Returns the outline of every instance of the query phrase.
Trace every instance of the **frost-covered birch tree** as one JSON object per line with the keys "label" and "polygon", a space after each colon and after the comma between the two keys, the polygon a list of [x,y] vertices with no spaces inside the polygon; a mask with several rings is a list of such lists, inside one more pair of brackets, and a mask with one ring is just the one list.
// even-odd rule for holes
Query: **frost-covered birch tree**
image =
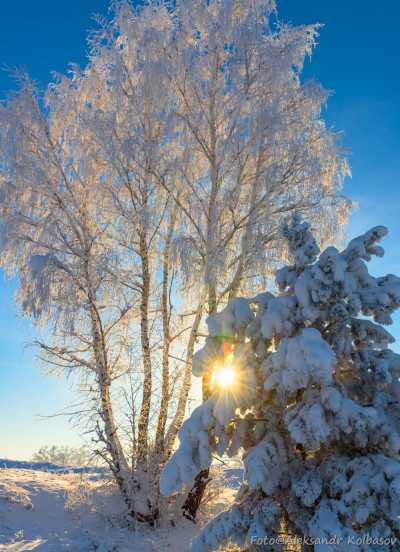
{"label": "frost-covered birch tree", "polygon": [[[262,286],[284,256],[278,230],[283,217],[290,211],[302,212],[314,223],[325,241],[337,235],[338,225],[346,220],[347,204],[339,194],[347,168],[337,143],[337,136],[327,129],[319,116],[328,94],[316,83],[301,83],[301,73],[305,58],[311,54],[317,35],[317,26],[291,27],[276,22],[275,2],[262,0],[253,2],[229,1],[198,2],[198,0],[177,2],[174,14],[180,25],[166,53],[166,78],[175,95],[173,108],[180,134],[180,141],[188,151],[189,161],[178,165],[181,176],[178,189],[168,189],[180,207],[185,224],[184,230],[177,233],[177,245],[183,268],[188,267],[188,280],[198,292],[197,312],[215,313],[218,306],[242,292],[246,293]],[[179,408],[170,430],[170,446],[183,419],[190,382],[191,358],[194,350],[191,342],[187,350],[187,365]],[[195,336],[202,317],[196,317],[192,330]]]}
{"label": "frost-covered birch tree", "polygon": [[[97,434],[97,452],[109,463],[133,518],[150,521],[158,516],[158,469],[171,454],[187,410],[193,356],[205,313],[211,314],[239,293],[250,294],[262,286],[286,253],[278,231],[283,218],[292,211],[304,213],[314,224],[322,241],[336,237],[349,207],[339,193],[348,168],[333,133],[325,127],[320,113],[328,94],[316,83],[302,83],[301,73],[305,57],[311,54],[317,35],[317,26],[291,27],[278,22],[273,1],[191,0],[170,4],[156,1],[137,8],[126,2],[117,3],[111,20],[99,22],[99,29],[90,36],[90,56],[86,68],[72,67],[68,76],[59,76],[42,98],[27,79],[19,92],[1,105],[0,181],[2,238],[1,266],[20,279],[18,301],[24,313],[52,330],[53,340],[38,342],[43,357],[56,368],[78,371],[88,387],[92,408],[89,422]],[[129,403],[129,448],[120,419],[116,389],[128,374],[132,385]],[[204,395],[209,393],[209,374],[204,373]]]}
{"label": "frost-covered birch tree", "polygon": [[51,341],[37,341],[41,355],[51,366],[72,372],[78,369],[84,376],[84,380],[95,384],[93,393],[97,451],[109,465],[121,490],[130,514],[139,519],[147,519],[136,507],[133,496],[131,467],[124,452],[112,400],[111,385],[127,371],[130,345],[126,340],[133,313],[137,308],[137,296],[127,293],[117,271],[119,250],[109,238],[108,198],[97,185],[98,167],[89,156],[84,134],[79,132],[79,110],[75,110],[73,99],[64,99],[63,106],[68,108],[61,112],[51,90],[44,111],[32,83],[24,81],[19,94],[11,98],[1,110],[1,175],[2,265],[10,276],[16,274],[19,279],[18,301],[24,313],[39,323],[46,324],[52,333]]}
{"label": "frost-covered birch tree", "polygon": [[[88,426],[95,431],[96,451],[110,466],[127,504],[130,515],[140,521],[153,521],[158,515],[158,483],[159,465],[164,459],[165,430],[177,377],[170,367],[170,352],[183,331],[173,311],[171,293],[176,270],[171,254],[172,237],[177,218],[176,206],[151,173],[149,168],[156,162],[148,148],[154,128],[145,126],[143,136],[140,115],[130,104],[121,107],[121,118],[110,125],[110,118],[118,114],[105,88],[101,101],[111,109],[100,111],[100,101],[93,91],[92,100],[87,99],[92,82],[75,70],[70,78],[63,78],[48,90],[43,109],[32,84],[24,81],[21,91],[2,108],[2,215],[3,231],[2,264],[10,275],[18,274],[20,284],[18,299],[24,313],[38,322],[47,324],[53,335],[51,342],[38,341],[42,358],[53,367],[79,371],[88,388],[91,412]],[[129,403],[131,427],[129,451],[123,433],[116,388],[126,385],[123,378],[129,375],[137,394]],[[129,122],[137,120],[136,148],[128,154]],[[126,110],[128,119],[121,119]],[[158,421],[150,423],[155,414]]]}
{"label": "frost-covered birch tree", "polygon": [[[328,93],[317,83],[300,81],[305,58],[311,55],[319,26],[290,27],[277,22],[274,1],[239,2],[226,1],[202,2],[194,1],[176,2],[176,15],[180,28],[167,52],[166,68],[168,84],[175,92],[174,114],[180,126],[181,139],[189,151],[190,161],[179,166],[181,174],[179,192],[171,190],[186,222],[185,230],[177,233],[177,245],[183,267],[189,266],[189,281],[198,294],[196,313],[187,349],[185,373],[177,410],[169,430],[168,449],[172,449],[179,428],[184,418],[191,377],[191,364],[196,336],[204,313],[213,314],[220,305],[240,293],[250,293],[263,286],[285,254],[278,230],[283,218],[292,211],[301,212],[318,227],[319,237],[326,241],[338,235],[338,229],[346,220],[348,205],[339,194],[347,168],[337,143],[337,136],[328,130],[320,116]],[[203,373],[204,399],[209,395],[209,373]],[[208,474],[206,470],[196,481],[198,495]]]}
{"label": "frost-covered birch tree", "polygon": [[195,410],[180,431],[180,446],[164,469],[161,482],[164,494],[174,494],[183,484],[191,485],[197,472],[210,466],[212,452],[234,454],[243,449],[244,481],[233,507],[209,523],[192,545],[196,552],[215,550],[228,541],[253,550],[280,550],[284,548],[280,535],[307,538],[315,550],[358,551],[397,550],[400,533],[400,475],[399,392],[400,356],[387,347],[394,339],[384,326],[392,323],[392,314],[400,305],[400,278],[393,275],[374,277],[368,271],[367,263],[373,255],[382,256],[383,250],[378,243],[388,230],[379,226],[352,240],[343,251],[328,246],[321,254],[308,224],[296,219],[283,230],[289,245],[291,264],[280,269],[275,276],[279,294],[266,292],[249,299],[235,298],[219,313],[208,317],[209,336],[203,349],[195,356],[194,373],[199,375],[217,362],[221,354],[216,346],[219,336],[230,336],[235,345],[231,367],[237,376],[231,388],[216,387],[210,399]]}

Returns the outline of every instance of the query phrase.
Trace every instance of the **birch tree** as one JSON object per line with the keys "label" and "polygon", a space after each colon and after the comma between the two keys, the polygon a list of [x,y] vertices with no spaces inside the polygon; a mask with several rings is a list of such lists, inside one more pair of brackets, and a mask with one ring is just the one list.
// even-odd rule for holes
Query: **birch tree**
{"label": "birch tree", "polygon": [[[8,274],[19,274],[19,289],[17,299],[25,315],[50,326],[54,337],[51,343],[39,340],[37,344],[42,354],[51,365],[72,371],[76,369],[88,371],[97,384],[96,407],[101,424],[97,424],[98,440],[102,447],[99,453],[107,460],[132,515],[141,517],[132,503],[128,473],[129,468],[117,430],[117,425],[111,399],[111,384],[124,371],[122,335],[134,304],[125,295],[118,279],[113,277],[114,252],[105,235],[107,226],[102,215],[107,204],[94,185],[97,172],[90,159],[85,156],[85,144],[80,142],[79,131],[73,136],[66,131],[76,127],[73,112],[60,124],[60,120],[52,116],[52,105],[47,103],[47,116],[41,107],[35,89],[29,81],[25,81],[19,94],[11,99],[1,110],[2,128],[2,165],[1,181],[2,203],[1,212],[3,228],[1,261]],[[81,148],[81,156],[71,155],[70,145]]]}
{"label": "birch tree", "polygon": [[[186,367],[177,410],[168,433],[168,450],[171,451],[184,417],[191,379],[191,365],[195,341],[203,313],[214,314],[219,306],[239,293],[252,292],[264,283],[284,256],[285,249],[277,232],[284,218],[291,212],[300,212],[318,226],[322,242],[337,237],[337,228],[346,220],[348,205],[338,194],[348,170],[337,143],[337,137],[327,129],[319,116],[328,94],[317,83],[302,83],[300,78],[305,58],[311,55],[319,26],[290,27],[274,22],[276,3],[261,0],[254,2],[177,2],[176,12],[181,28],[167,55],[168,80],[176,95],[175,114],[185,142],[190,147],[192,163],[182,165],[182,188],[177,201],[187,222],[188,232],[179,236],[182,256],[188,255],[198,269],[195,286],[201,283],[192,334],[194,338],[187,348]],[[205,469],[196,480],[189,517],[194,517],[208,474]],[[203,375],[203,400],[209,397],[209,372]]]}
{"label": "birch tree", "polygon": [[[219,306],[239,293],[253,291],[262,285],[286,253],[277,231],[284,217],[294,211],[305,214],[318,228],[324,242],[336,237],[338,226],[345,221],[348,205],[338,194],[348,170],[337,143],[337,136],[328,130],[319,116],[328,93],[316,83],[302,83],[300,78],[305,57],[311,55],[319,26],[292,27],[274,22],[275,2],[259,0],[252,2],[216,1],[212,2],[178,1],[175,14],[181,26],[166,54],[167,79],[175,93],[174,113],[184,142],[190,152],[190,162],[180,165],[182,185],[179,190],[169,190],[177,202],[186,221],[186,231],[177,236],[182,257],[189,256],[194,285],[201,283],[196,312],[214,314]],[[190,382],[191,360],[194,348],[188,343],[186,369],[179,408],[170,429],[170,449],[183,419]],[[193,332],[196,336],[202,315],[194,319]]]}
{"label": "birch tree", "polygon": [[[337,143],[337,136],[326,128],[320,114],[328,94],[316,83],[303,83],[300,78],[305,57],[311,54],[317,35],[317,26],[295,27],[278,24],[272,0],[177,1],[174,8],[155,1],[139,9],[121,1],[110,20],[102,21],[90,40],[90,56],[85,68],[74,67],[49,86],[44,102],[29,80],[1,109],[0,189],[3,232],[1,264],[10,275],[18,274],[20,282],[18,301],[26,315],[51,327],[54,340],[37,342],[44,358],[58,368],[78,371],[93,390],[95,408],[91,418],[97,437],[97,451],[109,464],[132,516],[142,521],[154,521],[159,513],[158,480],[160,466],[169,458],[187,410],[192,360],[205,315],[211,314],[239,293],[251,294],[265,283],[287,252],[277,230],[290,212],[304,213],[325,241],[337,237],[339,225],[346,221],[348,205],[339,193],[348,168]],[[129,399],[130,450],[129,454],[119,418],[115,388],[127,373],[134,391]],[[208,395],[208,374],[204,373],[204,397]]]}

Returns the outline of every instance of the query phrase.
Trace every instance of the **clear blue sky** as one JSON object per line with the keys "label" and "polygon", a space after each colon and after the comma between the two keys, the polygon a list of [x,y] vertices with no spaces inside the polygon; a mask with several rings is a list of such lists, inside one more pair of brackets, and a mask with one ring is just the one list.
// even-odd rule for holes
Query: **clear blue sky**
{"label": "clear blue sky", "polygon": [[[400,189],[398,180],[400,171],[400,80],[398,28],[400,5],[397,0],[387,0],[383,3],[370,0],[281,0],[278,7],[281,18],[294,24],[320,22],[324,24],[311,64],[307,64],[305,75],[315,77],[335,93],[329,102],[325,117],[331,127],[344,131],[344,143],[348,148],[353,177],[346,182],[345,193],[360,204],[347,229],[351,238],[376,224],[387,224],[391,236],[384,241],[387,251],[386,259],[373,263],[376,274],[389,272],[400,273]],[[33,349],[27,346],[35,333],[27,322],[16,317],[13,302],[15,283],[6,281],[0,273],[0,457],[27,458],[42,444],[75,444],[79,442],[77,431],[70,427],[67,420],[62,418],[40,421],[36,414],[48,415],[65,407],[76,399],[62,380],[44,376],[35,362]],[[65,72],[70,61],[84,64],[87,32],[92,26],[92,13],[107,13],[107,0],[67,0],[33,2],[29,0],[16,0],[2,3],[0,26],[0,66],[25,67],[44,87],[51,77],[51,71]],[[14,83],[4,72],[0,77],[0,98]],[[400,340],[400,316],[391,330]]]}

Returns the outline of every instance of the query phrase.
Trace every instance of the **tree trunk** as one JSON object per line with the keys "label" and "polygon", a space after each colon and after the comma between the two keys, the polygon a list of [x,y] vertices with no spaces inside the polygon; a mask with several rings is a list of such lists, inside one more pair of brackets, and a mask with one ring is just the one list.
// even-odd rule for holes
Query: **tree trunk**
{"label": "tree trunk", "polygon": [[124,471],[128,471],[128,467],[118,435],[113,412],[110,394],[111,384],[111,376],[109,368],[106,347],[102,325],[91,283],[90,275],[87,261],[86,266],[86,274],[88,289],[88,299],[90,311],[92,336],[93,347],[97,371],[97,379],[99,388],[101,409],[101,416],[103,421],[106,440],[106,445],[110,454],[114,467],[117,472]]}
{"label": "tree trunk", "polygon": [[137,461],[139,466],[146,471],[147,467],[148,443],[148,429],[152,391],[152,371],[149,332],[149,322],[148,317],[150,289],[150,274],[149,267],[148,250],[145,232],[139,228],[140,253],[142,268],[142,288],[140,310],[141,344],[143,359],[143,365],[144,375],[142,401],[138,424],[137,455]]}
{"label": "tree trunk", "polygon": [[[216,140],[216,134],[215,125],[211,124],[211,144],[212,158],[210,163],[211,167],[211,191],[208,209],[207,235],[205,271],[204,277],[207,288],[207,293],[208,313],[213,314],[217,309],[217,300],[215,270],[214,247],[214,238],[216,234],[217,226],[217,207],[216,202],[219,189],[219,179],[218,172],[215,160]],[[183,516],[195,522],[196,515],[209,480],[209,469],[199,471],[196,477],[194,484],[187,497],[182,507]],[[209,395],[209,377],[207,374],[203,379],[203,395],[202,399],[204,403]],[[214,104],[212,104],[212,113],[214,113]],[[216,120],[212,117],[212,121]]]}
{"label": "tree trunk", "polygon": [[[210,480],[209,474],[210,470],[208,469],[204,469],[199,472],[196,477],[193,486],[188,494],[184,503],[182,506],[182,510],[183,516],[192,521],[195,522],[197,513],[204,495],[205,490]],[[209,399],[211,394],[210,381],[211,383],[211,374],[209,373],[203,376],[202,389],[202,395],[203,403]]]}
{"label": "tree trunk", "polygon": [[[149,254],[146,231],[142,227],[138,229],[142,277],[140,309],[141,348],[143,361],[143,370],[144,374],[142,399],[138,423],[137,452],[135,471],[135,483],[137,495],[141,497],[140,504],[146,504],[147,513],[140,513],[143,522],[144,520],[152,525],[159,515],[158,502],[157,495],[154,495],[152,483],[153,474],[151,468],[149,472],[149,425],[152,391],[152,367],[150,341],[149,318],[149,309],[151,278],[150,273],[149,258]],[[138,518],[136,513],[135,517]]]}
{"label": "tree trunk", "polygon": [[191,384],[192,366],[192,362],[194,350],[198,330],[202,318],[206,294],[204,290],[200,297],[196,312],[195,318],[193,324],[189,337],[186,355],[186,360],[182,386],[180,392],[177,409],[173,420],[167,432],[165,450],[165,460],[171,455],[176,438],[183,421],[186,409],[188,396]]}
{"label": "tree trunk", "polygon": [[[182,507],[183,516],[192,521],[195,521],[196,515],[204,495],[205,490],[210,479],[209,474],[210,469],[206,469],[199,472],[196,477],[193,485]],[[208,373],[203,376],[202,387],[202,400],[204,404],[210,397],[211,393],[210,382],[211,384],[211,374]],[[216,312],[217,305],[216,302],[216,290],[212,287],[208,287],[208,301],[209,309],[212,309],[210,314]]]}
{"label": "tree trunk", "polygon": [[191,521],[195,522],[197,512],[199,508],[204,495],[205,490],[207,485],[210,480],[209,475],[209,469],[205,469],[200,471],[196,476],[195,481],[192,488],[189,493],[182,507],[183,516]]}
{"label": "tree trunk", "polygon": [[[197,475],[194,483],[182,507],[183,516],[195,522],[196,515],[204,495],[205,490],[210,479],[209,474],[209,469],[205,469],[200,471]],[[251,230],[254,215],[251,215],[247,224],[244,237],[242,243],[242,256],[239,261],[239,265],[231,283],[229,295],[229,300],[236,296],[239,290],[245,264],[245,257],[250,240]],[[217,310],[217,295],[215,283],[208,275],[209,284],[208,289],[208,308],[209,314],[214,314]],[[211,396],[210,382],[211,375],[206,373],[203,377],[202,393],[203,391],[203,403]],[[210,229],[215,218],[213,211],[214,205],[211,204],[209,211],[209,234],[210,240],[212,236]],[[214,168],[212,171],[212,191],[217,190],[217,172]],[[253,209],[256,201],[256,189],[255,185],[252,190],[250,209]],[[211,195],[211,199],[215,201],[216,193]]]}
{"label": "tree trunk", "polygon": [[163,255],[163,273],[162,288],[161,307],[163,331],[162,371],[162,390],[160,406],[160,411],[157,426],[155,444],[155,449],[156,459],[163,459],[165,444],[165,430],[168,413],[168,408],[170,399],[169,370],[170,332],[169,286],[170,268],[170,257],[173,232],[175,224],[176,212],[176,205],[171,215],[167,233]]}
{"label": "tree trunk", "polygon": [[159,505],[160,493],[159,485],[161,466],[164,460],[165,446],[165,431],[168,413],[170,398],[170,388],[169,355],[171,339],[170,332],[170,313],[169,296],[170,274],[170,259],[172,239],[176,217],[176,205],[171,215],[168,227],[163,254],[163,273],[162,284],[161,307],[163,334],[162,363],[162,383],[160,407],[156,431],[154,455],[152,468],[153,476],[153,483],[154,503]]}
{"label": "tree trunk", "polygon": [[120,490],[128,510],[128,515],[140,521],[146,521],[140,513],[136,512],[132,495],[131,479],[131,475],[117,432],[112,406],[110,393],[111,385],[111,375],[109,371],[102,327],[99,315],[93,297],[89,297],[92,328],[92,333],[94,353],[96,362],[98,383],[100,395],[101,415],[104,424],[105,444],[110,455],[111,459],[110,467],[116,481]]}

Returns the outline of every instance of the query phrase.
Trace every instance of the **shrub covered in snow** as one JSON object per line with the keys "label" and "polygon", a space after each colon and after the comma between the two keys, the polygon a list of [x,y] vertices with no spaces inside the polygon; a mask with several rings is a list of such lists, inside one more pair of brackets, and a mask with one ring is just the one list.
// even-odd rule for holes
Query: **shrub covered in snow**
{"label": "shrub covered in snow", "polygon": [[281,550],[282,544],[270,538],[279,535],[284,526],[291,535],[309,539],[317,552],[325,550],[328,542],[332,551],[376,551],[384,541],[387,550],[399,550],[400,539],[400,474],[399,391],[400,357],[387,347],[394,339],[382,326],[392,323],[391,315],[400,306],[400,279],[392,275],[377,278],[369,274],[367,264],[372,255],[383,256],[383,250],[377,243],[387,232],[384,227],[376,227],[354,240],[342,252],[331,246],[320,254],[308,224],[295,218],[284,229],[293,264],[279,270],[276,277],[279,294],[265,293],[249,299],[235,299],[221,312],[208,319],[209,335],[203,349],[195,356],[193,370],[197,376],[210,370],[218,355],[221,337],[234,343],[233,364],[238,381],[232,389],[216,390],[208,401],[197,408],[181,429],[179,447],[166,466],[161,481],[162,492],[170,496],[184,485],[191,485],[198,471],[209,467],[213,452],[233,455],[243,449],[244,482],[233,507],[210,522],[192,545],[196,552],[214,550],[229,542],[259,550]]}
{"label": "shrub covered in snow", "polygon": [[62,466],[88,466],[95,460],[89,449],[85,446],[76,447],[51,445],[53,446],[42,446],[32,457],[33,462],[54,464]]}

